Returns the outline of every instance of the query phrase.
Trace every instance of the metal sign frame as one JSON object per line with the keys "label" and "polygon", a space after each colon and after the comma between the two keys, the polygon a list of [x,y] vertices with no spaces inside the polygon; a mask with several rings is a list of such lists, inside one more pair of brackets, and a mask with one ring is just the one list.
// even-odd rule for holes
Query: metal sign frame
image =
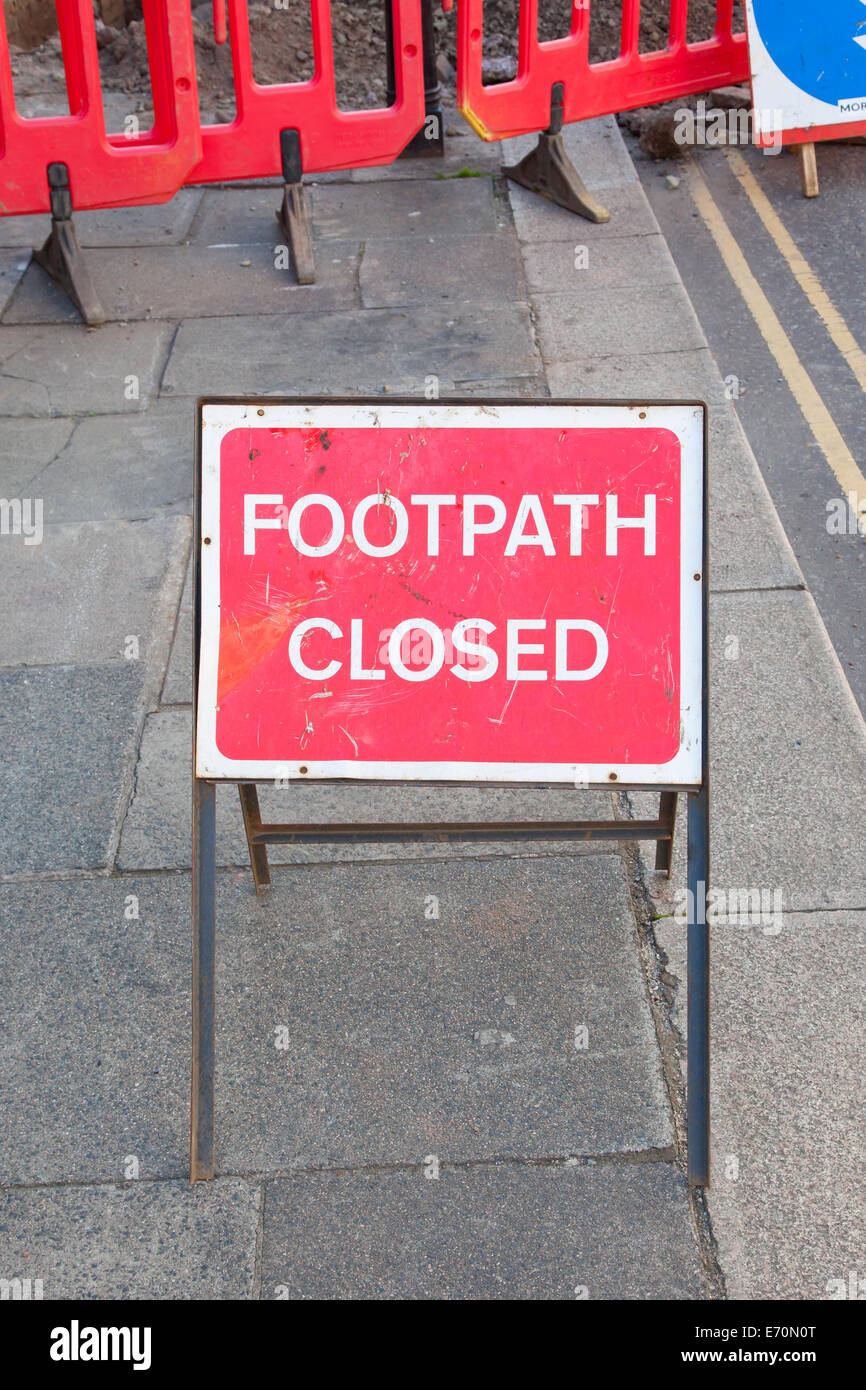
{"label": "metal sign frame", "polygon": [[[261,821],[256,782],[274,782],[274,777],[232,776],[230,770],[206,768],[206,775],[198,775],[197,729],[202,670],[202,541],[211,539],[202,528],[203,409],[224,406],[263,410],[269,407],[422,407],[418,397],[263,397],[201,397],[196,406],[193,571],[194,581],[192,803],[192,1092],[190,1149],[190,1181],[214,1177],[216,885],[216,783],[237,783],[256,893],[270,884],[267,844],[527,841],[656,840],[655,868],[671,874],[678,794],[688,794],[687,838],[688,934],[688,1063],[687,1096],[688,1179],[693,1185],[708,1186],[710,1174],[709,1054],[709,929],[706,908],[709,887],[708,622],[708,574],[707,405],[700,401],[556,399],[532,402],[501,398],[441,398],[429,407],[528,407],[608,408],[695,407],[702,416],[702,519],[700,587],[701,640],[700,661],[700,780],[665,783],[624,780],[617,785],[660,793],[657,819],[447,823],[269,824]],[[484,778],[491,785],[558,785],[546,778],[521,779]],[[367,775],[368,786],[421,785],[420,779],[381,778]],[[449,786],[479,785],[451,777],[441,780],[427,776],[423,784]],[[327,770],[319,776],[330,785],[347,785],[348,778],[329,776]],[[612,782],[590,782],[587,789],[611,789]]]}

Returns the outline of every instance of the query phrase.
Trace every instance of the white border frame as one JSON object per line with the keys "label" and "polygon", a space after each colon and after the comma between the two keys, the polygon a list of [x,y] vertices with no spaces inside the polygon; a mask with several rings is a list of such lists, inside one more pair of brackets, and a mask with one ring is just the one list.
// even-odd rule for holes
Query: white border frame
{"label": "white border frame", "polygon": [[[704,406],[700,404],[600,404],[380,403],[271,403],[267,400],[201,403],[201,530],[199,542],[201,635],[196,718],[196,777],[250,782],[292,778],[304,782],[326,779],[490,782],[567,782],[592,785],[683,787],[700,786],[702,771],[703,590],[708,578],[703,573],[704,463]],[[285,760],[234,760],[223,755],[216,746],[216,709],[220,600],[220,455],[223,436],[244,424],[254,428],[502,428],[667,428],[678,436],[682,449],[680,611],[680,746],[673,759],[663,764],[520,763],[317,761],[302,757]]]}

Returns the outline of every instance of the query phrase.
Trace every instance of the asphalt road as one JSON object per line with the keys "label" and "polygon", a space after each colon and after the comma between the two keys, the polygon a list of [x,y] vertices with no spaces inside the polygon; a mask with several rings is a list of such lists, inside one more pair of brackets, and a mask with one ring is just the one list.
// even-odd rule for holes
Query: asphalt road
{"label": "asphalt road", "polygon": [[[798,160],[789,150],[772,157],[747,146],[733,154],[719,149],[694,150],[687,161],[652,162],[629,141],[644,186],[722,372],[739,380],[738,413],[860,709],[866,714],[866,539],[853,528],[853,512],[841,519],[851,529],[838,535],[828,529],[828,504],[846,494],[837,472],[866,471],[866,417],[863,361],[845,340],[846,326],[861,353],[866,349],[866,146],[827,143],[818,147],[819,198],[805,199],[801,193]],[[736,248],[723,257],[726,224],[745,260],[747,269],[731,270]],[[763,334],[781,341],[772,324],[773,311],[781,325],[784,368]],[[790,263],[798,254],[806,260],[798,278]],[[759,216],[762,190],[772,210]],[[682,178],[676,189],[666,185],[668,173]],[[778,245],[787,244],[787,259]]]}

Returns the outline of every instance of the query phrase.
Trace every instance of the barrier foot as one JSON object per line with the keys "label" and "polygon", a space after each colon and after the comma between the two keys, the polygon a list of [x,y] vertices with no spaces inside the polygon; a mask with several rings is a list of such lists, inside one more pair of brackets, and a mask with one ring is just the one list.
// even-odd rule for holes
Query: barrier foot
{"label": "barrier foot", "polygon": [[595,223],[607,223],[610,219],[610,212],[589,193],[565,150],[561,133],[563,121],[563,84],[555,83],[551,95],[551,122],[549,128],[539,135],[538,145],[516,165],[504,168],[503,172],[508,178],[533,192],[539,193],[562,207]]}
{"label": "barrier foot", "polygon": [[302,169],[299,132],[294,129],[280,131],[280,144],[285,185],[283,201],[277,217],[288,247],[299,284],[313,284],[316,280],[316,270],[311,229],[302,180]]}
{"label": "barrier foot", "polygon": [[48,164],[48,176],[52,222],[51,233],[42,248],[33,252],[34,259],[61,287],[75,306],[88,326],[97,326],[105,323],[106,317],[93,286],[72,218],[72,206],[67,165],[61,163]]}

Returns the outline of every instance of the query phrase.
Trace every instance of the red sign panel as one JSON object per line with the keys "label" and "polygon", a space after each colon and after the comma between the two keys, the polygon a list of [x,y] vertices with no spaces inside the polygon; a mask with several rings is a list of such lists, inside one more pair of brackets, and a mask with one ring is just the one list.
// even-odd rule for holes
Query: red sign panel
{"label": "red sign panel", "polygon": [[196,766],[201,777],[386,777],[696,784],[700,779],[703,408],[698,406],[275,404],[260,403],[202,406],[201,557],[201,647]]}

